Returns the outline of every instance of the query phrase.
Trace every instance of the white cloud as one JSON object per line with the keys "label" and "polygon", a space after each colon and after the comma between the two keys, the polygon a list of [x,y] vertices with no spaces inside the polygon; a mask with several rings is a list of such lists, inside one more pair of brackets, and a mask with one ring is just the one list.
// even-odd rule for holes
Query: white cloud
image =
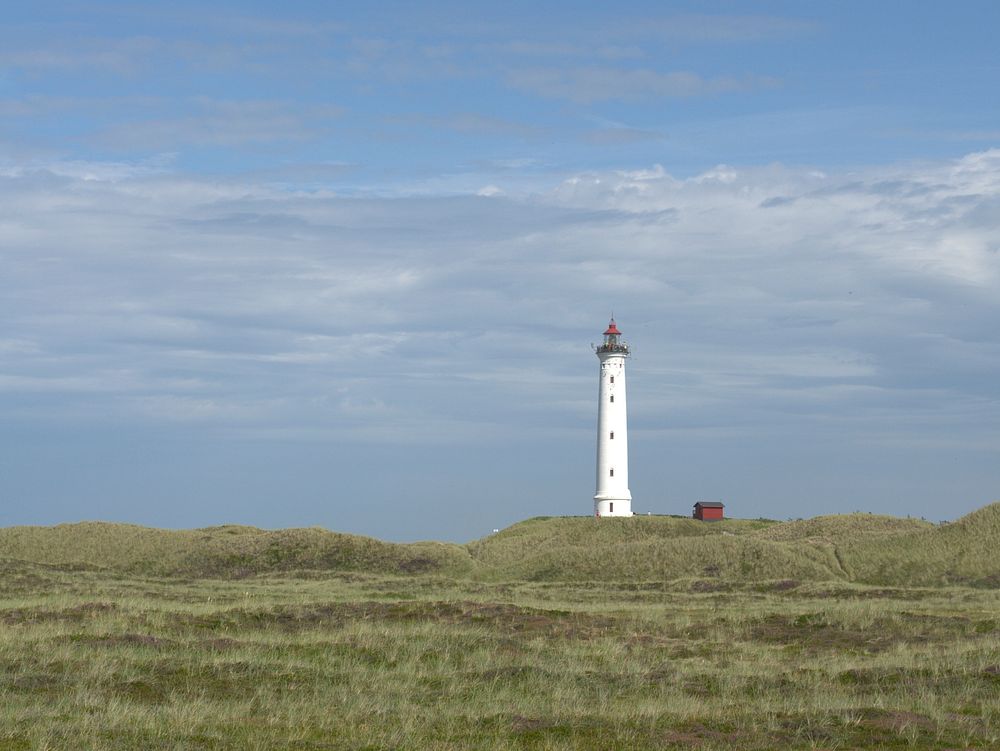
{"label": "white cloud", "polygon": [[331,105],[301,107],[284,102],[260,100],[238,101],[200,98],[191,103],[195,111],[187,116],[150,118],[113,125],[96,134],[93,139],[107,147],[130,150],[166,150],[182,145],[231,147],[271,142],[301,141],[315,139],[328,132],[332,121],[344,114],[341,108]]}
{"label": "white cloud", "polygon": [[602,145],[629,144],[650,141],[656,141],[665,140],[666,136],[662,132],[624,126],[615,126],[594,129],[583,134],[582,139],[587,142]]}
{"label": "white cloud", "polygon": [[679,14],[670,16],[629,21],[612,28],[612,33],[616,30],[634,37],[651,37],[673,41],[721,43],[748,42],[804,36],[817,30],[817,24],[806,20],[776,16],[711,14]]}
{"label": "white cloud", "polygon": [[386,118],[386,123],[391,126],[401,126],[406,129],[418,129],[426,125],[459,133],[498,137],[508,137],[534,139],[549,133],[549,129],[535,125],[514,121],[506,118],[489,116],[470,112],[466,112],[443,116],[409,115]]}
{"label": "white cloud", "polygon": [[[276,435],[350,424],[372,441],[420,441],[419,432],[440,427],[443,436],[500,440],[526,429],[589,432],[589,343],[612,308],[635,345],[633,404],[643,403],[638,428],[656,433],[658,424],[684,423],[731,435],[793,425],[879,432],[951,429],[1000,417],[995,332],[1000,285],[1000,152],[982,152],[948,163],[885,166],[842,174],[787,167],[719,167],[683,180],[664,167],[580,174],[507,197],[494,185],[469,187],[481,196],[357,197],[290,191],[244,181],[203,181],[125,163],[9,170],[0,179],[0,262],[0,414],[65,414],[88,420],[103,412],[136,421],[180,420]],[[917,426],[903,419],[930,397],[937,402]]]}
{"label": "white cloud", "polygon": [[125,38],[94,38],[62,40],[57,44],[36,42],[21,48],[11,43],[4,52],[0,52],[0,66],[37,71],[75,71],[88,68],[128,75],[133,74],[164,46],[159,40],[146,36],[134,36]]}
{"label": "white cloud", "polygon": [[521,69],[510,71],[506,82],[513,88],[550,98],[565,99],[584,104],[612,100],[634,101],[649,97],[686,97],[725,93],[778,85],[775,79],[757,76],[732,76],[707,78],[690,71],[662,71],[591,66],[575,68],[563,67]]}

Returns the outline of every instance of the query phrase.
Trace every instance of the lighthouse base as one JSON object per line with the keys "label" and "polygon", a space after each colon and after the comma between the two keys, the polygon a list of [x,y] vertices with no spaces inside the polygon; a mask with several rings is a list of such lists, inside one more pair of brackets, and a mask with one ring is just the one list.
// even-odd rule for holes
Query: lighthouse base
{"label": "lighthouse base", "polygon": [[631,508],[631,498],[611,498],[595,496],[594,500],[595,516],[600,517],[629,517],[633,515]]}

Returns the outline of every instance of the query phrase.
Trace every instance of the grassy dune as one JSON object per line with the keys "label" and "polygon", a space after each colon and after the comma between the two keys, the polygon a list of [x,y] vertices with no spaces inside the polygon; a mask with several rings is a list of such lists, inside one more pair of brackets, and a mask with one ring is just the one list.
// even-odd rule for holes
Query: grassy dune
{"label": "grassy dune", "polygon": [[758,533],[758,537],[775,541],[792,542],[814,540],[821,540],[833,543],[840,543],[860,536],[869,537],[883,537],[933,529],[935,525],[923,520],[862,513],[822,516],[772,525]]}
{"label": "grassy dune", "polygon": [[753,538],[753,534],[775,523],[764,521],[729,520],[708,524],[690,519],[667,517],[642,517],[598,520],[588,517],[528,520],[469,546],[472,556],[488,571],[501,578],[560,581],[614,580],[625,581],[671,580],[680,578],[715,577],[745,581],[792,577],[810,580],[835,579],[835,574],[824,562],[785,545]]}
{"label": "grassy dune", "polygon": [[781,523],[767,520],[729,520],[709,524],[685,518],[657,516],[599,520],[589,517],[538,517],[465,545],[430,542],[399,544],[312,528],[271,531],[238,526],[176,531],[95,522],[47,527],[16,527],[0,529],[0,558],[65,567],[101,569],[139,575],[233,578],[294,571],[332,571],[389,574],[433,574],[487,581],[671,581],[746,582],[787,579],[813,582],[839,580],[894,586],[963,584],[992,587],[1000,583],[1000,557],[995,553],[1000,534],[1000,504],[993,504],[950,524],[939,526],[924,521],[865,514],[830,516]]}
{"label": "grassy dune", "polygon": [[1000,556],[996,552],[1000,534],[1000,504],[995,502],[953,523],[939,526],[922,520],[866,514],[826,516],[780,523],[766,520],[729,520],[712,524],[674,517],[643,517],[597,520],[585,517],[531,519],[468,545],[471,555],[480,565],[479,574],[503,578],[557,581],[615,580],[622,581],[653,581],[685,578],[731,582],[789,579],[804,581],[842,580],[894,586],[964,584],[987,587],[1000,585]]}
{"label": "grassy dune", "polygon": [[[713,525],[670,517],[531,519],[466,546],[429,543],[398,545],[315,529],[268,532],[244,526],[169,532],[125,525],[88,524],[0,529],[0,750],[170,751],[464,749],[690,749],[699,751],[792,749],[1000,749],[1000,590],[995,585],[999,505],[993,505],[946,526],[855,515],[785,523],[731,520]],[[904,577],[930,586],[899,585]]]}
{"label": "grassy dune", "polygon": [[433,542],[406,544],[387,543],[373,538],[331,532],[317,528],[269,531],[243,526],[225,526],[192,530],[163,530],[123,524],[87,522],[49,527],[16,527],[0,529],[0,557],[67,567],[102,569],[131,574],[228,578],[295,570],[363,571],[369,573],[436,573],[461,574],[471,570],[473,563],[464,546]]}
{"label": "grassy dune", "polygon": [[844,558],[857,580],[874,583],[928,585],[966,584],[975,586],[1000,587],[1000,503],[994,503],[965,516],[953,523],[902,534],[888,535],[879,540],[859,538],[844,541],[842,546]]}

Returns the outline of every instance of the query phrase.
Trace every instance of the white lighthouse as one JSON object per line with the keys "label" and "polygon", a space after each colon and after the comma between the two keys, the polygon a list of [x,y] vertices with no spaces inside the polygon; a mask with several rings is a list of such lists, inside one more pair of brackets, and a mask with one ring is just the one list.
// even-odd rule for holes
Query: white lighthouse
{"label": "white lighthouse", "polygon": [[595,348],[600,362],[596,488],[594,499],[595,515],[599,517],[612,516],[632,516],[631,495],[628,484],[627,412],[625,362],[630,353],[629,345],[621,340],[621,334],[612,318],[604,335],[603,343]]}

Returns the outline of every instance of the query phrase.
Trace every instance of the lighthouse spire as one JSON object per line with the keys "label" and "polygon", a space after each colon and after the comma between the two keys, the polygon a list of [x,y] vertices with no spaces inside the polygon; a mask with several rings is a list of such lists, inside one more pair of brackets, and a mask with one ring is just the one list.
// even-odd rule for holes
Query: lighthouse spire
{"label": "lighthouse spire", "polygon": [[600,362],[596,486],[594,501],[594,512],[597,517],[614,516],[632,516],[631,495],[628,485],[628,454],[625,361],[631,354],[629,345],[622,340],[622,332],[618,329],[613,315],[603,336],[603,341],[595,350]]}

